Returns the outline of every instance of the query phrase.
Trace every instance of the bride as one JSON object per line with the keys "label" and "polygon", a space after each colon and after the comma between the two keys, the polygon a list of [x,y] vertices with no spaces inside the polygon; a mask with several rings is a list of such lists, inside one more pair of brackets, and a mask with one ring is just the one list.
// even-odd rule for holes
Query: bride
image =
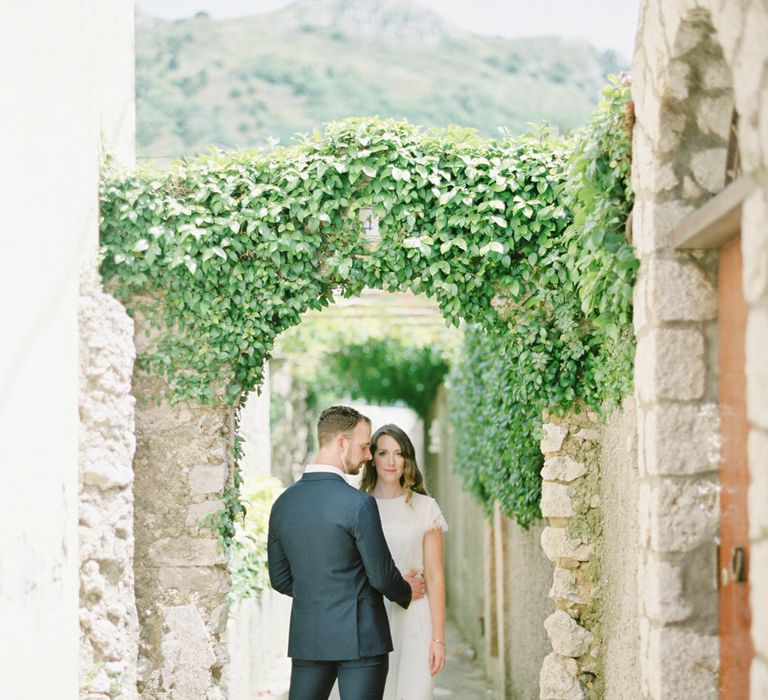
{"label": "bride", "polygon": [[445,593],[442,534],[448,527],[437,502],[426,494],[422,475],[417,465],[414,448],[406,433],[395,425],[389,424],[377,429],[371,440],[372,459],[365,465],[360,487],[376,498],[385,537],[395,563],[400,571],[418,570],[424,574],[427,593],[424,598],[412,602],[406,610],[396,605],[386,605],[394,649],[391,653],[384,700],[431,700],[433,696],[433,677],[443,669],[446,657],[445,634]]}

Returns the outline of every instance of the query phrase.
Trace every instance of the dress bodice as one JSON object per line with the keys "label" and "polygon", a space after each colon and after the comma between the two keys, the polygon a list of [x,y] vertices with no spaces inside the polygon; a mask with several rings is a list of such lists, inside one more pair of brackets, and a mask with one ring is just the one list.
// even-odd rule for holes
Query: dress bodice
{"label": "dress bodice", "polygon": [[448,530],[448,526],[436,501],[429,496],[414,493],[409,504],[405,496],[389,499],[376,499],[380,514],[384,535],[397,568],[403,573],[413,569],[423,572],[423,540],[426,532],[432,529]]}

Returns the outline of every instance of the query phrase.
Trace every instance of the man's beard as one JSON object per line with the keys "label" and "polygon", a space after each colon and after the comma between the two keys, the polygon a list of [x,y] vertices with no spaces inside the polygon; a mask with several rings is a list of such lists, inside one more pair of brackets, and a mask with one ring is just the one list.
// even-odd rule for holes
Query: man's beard
{"label": "man's beard", "polygon": [[354,463],[350,462],[345,459],[344,462],[344,470],[346,474],[354,476],[359,473],[363,463],[362,462],[358,463]]}

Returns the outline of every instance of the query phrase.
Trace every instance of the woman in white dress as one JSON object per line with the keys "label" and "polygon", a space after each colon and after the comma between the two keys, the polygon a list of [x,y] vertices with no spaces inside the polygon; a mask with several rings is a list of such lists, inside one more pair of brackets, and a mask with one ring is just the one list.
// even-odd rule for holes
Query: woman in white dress
{"label": "woman in white dress", "polygon": [[442,535],[448,528],[437,502],[426,493],[423,477],[417,465],[413,445],[405,432],[395,425],[390,424],[378,429],[372,437],[370,447],[373,459],[366,463],[360,487],[375,497],[380,513],[384,534],[396,565],[400,571],[418,570],[424,574],[427,593],[424,598],[412,602],[407,609],[386,603],[394,649],[391,653],[384,700],[431,700],[433,696],[433,677],[443,669],[446,655],[445,636],[445,591]]}

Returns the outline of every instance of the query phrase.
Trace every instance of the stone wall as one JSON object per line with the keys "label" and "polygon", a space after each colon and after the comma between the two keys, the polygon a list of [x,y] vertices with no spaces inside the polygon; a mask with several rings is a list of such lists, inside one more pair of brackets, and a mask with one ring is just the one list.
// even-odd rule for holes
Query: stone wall
{"label": "stone wall", "polygon": [[539,696],[539,674],[544,659],[551,649],[544,623],[552,612],[553,605],[547,594],[551,586],[553,577],[553,565],[546,557],[540,545],[544,524],[532,524],[528,530],[524,530],[514,521],[507,518],[504,543],[506,565],[505,580],[506,613],[505,618],[506,676],[507,696],[516,700],[536,700]]}
{"label": "stone wall", "polygon": [[79,534],[80,571],[80,693],[89,700],[136,699],[136,666],[138,654],[138,624],[134,593],[133,550],[133,508],[134,400],[130,393],[134,357],[133,324],[120,304],[110,296],[94,289],[80,298],[80,453]]}
{"label": "stone wall", "polygon": [[[234,464],[232,455],[234,418],[232,410],[225,407],[212,408],[182,402],[171,406],[162,398],[167,387],[160,379],[135,372],[133,385],[137,397],[135,477],[136,598],[141,628],[138,688],[142,700],[179,700],[190,698],[217,700],[224,697],[220,686],[222,670],[228,659],[224,641],[227,613],[226,596],[230,585],[225,556],[216,533],[202,524],[205,518],[222,510],[222,495],[226,484],[232,480]],[[141,347],[141,320],[137,322],[137,350]]]}
{"label": "stone wall", "polygon": [[768,9],[765,4],[711,0],[644,1],[632,74],[636,117],[633,145],[633,184],[636,194],[632,234],[642,268],[635,292],[636,380],[638,409],[640,490],[640,532],[642,545],[640,655],[643,698],[715,698],[718,694],[718,637],[716,565],[716,540],[719,532],[717,429],[716,257],[713,252],[675,250],[671,246],[671,233],[684,217],[725,186],[726,147],[733,109],[738,115],[738,141],[742,170],[755,184],[755,192],[744,204],[742,222],[745,297],[750,307],[747,323],[747,381],[749,433],[751,572],[754,656],[751,697],[768,697],[768,623],[764,601],[768,599],[768,546],[766,441],[768,425],[768,363],[764,360],[768,339],[768,239],[765,222],[768,187],[768,72]]}
{"label": "stone wall", "polygon": [[601,588],[602,520],[600,506],[600,434],[597,416],[590,412],[549,419],[545,424],[541,448],[544,458],[541,510],[548,523],[541,535],[541,545],[546,555],[555,565],[552,587],[549,593],[557,609],[544,622],[552,649],[543,662],[540,677],[540,700],[573,700],[602,697],[604,692],[601,617]]}
{"label": "stone wall", "polygon": [[628,397],[619,411],[615,410],[601,427],[600,476],[600,501],[602,512],[602,535],[601,566],[602,582],[601,629],[603,645],[603,668],[605,697],[627,700],[640,700],[640,672],[637,660],[639,653],[639,613],[638,580],[640,556],[640,543],[638,529],[638,484],[636,422],[633,397]]}

